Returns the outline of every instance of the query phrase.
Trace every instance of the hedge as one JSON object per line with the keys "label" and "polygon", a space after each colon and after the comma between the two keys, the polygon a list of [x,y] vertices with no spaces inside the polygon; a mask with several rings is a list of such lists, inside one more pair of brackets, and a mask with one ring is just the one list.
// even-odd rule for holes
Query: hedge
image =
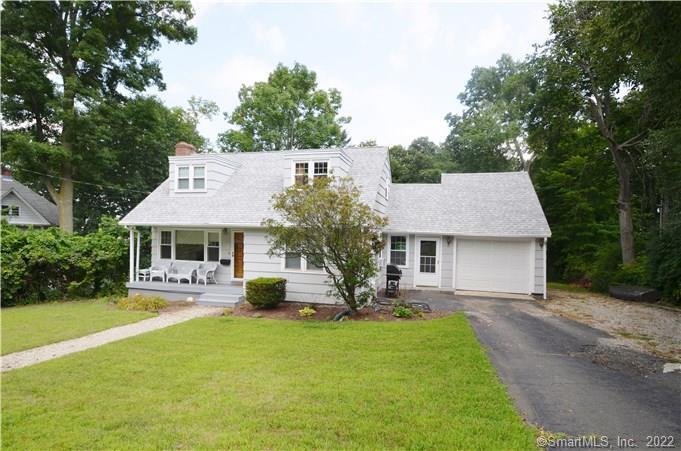
{"label": "hedge", "polygon": [[269,308],[274,307],[286,299],[286,279],[280,278],[266,278],[262,277],[246,281],[246,301],[256,307]]}
{"label": "hedge", "polygon": [[96,232],[85,235],[64,232],[54,227],[45,229],[33,228],[23,229],[3,223],[1,234],[2,241],[1,260],[2,295],[1,300],[2,306],[37,303],[59,299],[77,297],[89,297],[116,292],[122,290],[127,276],[128,244],[126,231],[111,218],[103,218],[100,227]]}

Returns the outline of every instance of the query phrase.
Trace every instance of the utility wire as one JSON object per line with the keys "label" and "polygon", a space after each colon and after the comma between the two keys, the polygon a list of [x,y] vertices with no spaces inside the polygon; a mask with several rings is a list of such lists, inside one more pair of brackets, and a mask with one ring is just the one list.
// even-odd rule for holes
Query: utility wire
{"label": "utility wire", "polygon": [[[123,191],[127,191],[132,192],[144,194],[149,194],[151,192],[119,187],[110,185],[106,185],[94,183],[75,180],[71,179],[72,182],[75,183],[97,187],[101,190],[105,188]],[[26,169],[19,166],[15,167],[21,171],[28,172],[39,175],[52,178],[54,179],[65,180],[63,177],[47,174],[31,170]]]}

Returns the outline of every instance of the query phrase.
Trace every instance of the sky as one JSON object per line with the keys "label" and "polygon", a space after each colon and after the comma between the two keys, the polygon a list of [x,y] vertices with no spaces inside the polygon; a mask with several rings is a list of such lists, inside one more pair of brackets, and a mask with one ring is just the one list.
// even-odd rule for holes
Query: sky
{"label": "sky", "polygon": [[[448,112],[461,113],[462,107],[457,99],[475,66],[492,66],[504,52],[520,59],[531,52],[534,44],[543,42],[550,36],[545,3],[288,3],[216,3],[195,1],[196,16],[191,22],[199,32],[195,45],[165,43],[154,57],[160,61],[167,89],[156,93],[170,106],[186,106],[191,95],[215,101],[223,112],[231,112],[238,103],[238,90],[243,85],[266,80],[267,76],[280,62],[290,66],[297,61],[317,73],[318,87],[322,89],[336,88],[341,91],[343,103],[341,114],[353,118],[346,127],[352,144],[374,139],[378,145],[407,145],[415,138],[425,136],[437,143],[443,142],[449,131],[444,118]],[[209,120],[201,120],[198,131],[214,142],[218,134],[230,127],[223,114]]]}

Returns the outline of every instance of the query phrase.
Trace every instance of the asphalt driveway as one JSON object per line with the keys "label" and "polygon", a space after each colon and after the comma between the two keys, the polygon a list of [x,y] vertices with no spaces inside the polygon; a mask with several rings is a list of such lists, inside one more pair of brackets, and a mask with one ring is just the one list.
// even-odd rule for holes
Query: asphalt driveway
{"label": "asphalt driveway", "polygon": [[681,447],[681,373],[662,373],[663,361],[650,355],[629,350],[616,345],[616,340],[606,333],[574,321],[552,314],[533,301],[462,296],[433,292],[409,292],[409,299],[428,302],[434,310],[464,311],[520,411],[528,421],[552,432],[561,432],[570,437],[588,435],[608,436],[611,447],[616,447],[617,437],[634,439],[639,448],[646,448],[648,436],[673,436],[674,447]]}

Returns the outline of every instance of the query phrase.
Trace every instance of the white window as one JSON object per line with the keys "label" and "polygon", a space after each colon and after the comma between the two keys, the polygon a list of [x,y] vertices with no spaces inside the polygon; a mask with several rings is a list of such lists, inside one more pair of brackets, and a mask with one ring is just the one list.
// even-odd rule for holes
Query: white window
{"label": "white window", "polygon": [[205,166],[193,166],[193,181],[192,188],[195,190],[201,190],[205,189]]}
{"label": "white window", "polygon": [[327,177],[328,175],[328,162],[314,162],[314,170],[313,177],[316,178]]}
{"label": "white window", "polygon": [[305,185],[312,182],[312,180],[329,176],[329,165],[327,161],[299,161],[293,163],[292,170],[292,176],[294,184],[299,185]]}
{"label": "white window", "polygon": [[324,271],[323,262],[311,258],[309,259],[302,257],[300,253],[286,252],[282,258],[282,269],[292,271],[302,271],[319,272]]}
{"label": "white window", "polygon": [[211,262],[219,261],[220,255],[220,232],[207,232],[207,261],[213,261]]}
{"label": "white window", "polygon": [[190,182],[189,176],[190,166],[183,166],[178,168],[177,187],[178,190],[189,190]]}
{"label": "white window", "polygon": [[407,258],[407,240],[406,236],[390,236],[390,264],[401,266],[406,266]]}
{"label": "white window", "polygon": [[160,248],[160,257],[163,259],[172,259],[172,231],[161,231]]}
{"label": "white window", "polygon": [[2,205],[2,216],[14,217],[18,217],[20,215],[20,211],[19,206],[15,205]]}
{"label": "white window", "polygon": [[302,270],[302,259],[300,253],[291,253],[287,252],[284,257],[284,268],[291,270]]}
{"label": "white window", "polygon": [[204,191],[206,188],[206,169],[204,165],[186,165],[177,167],[177,178],[176,189],[180,191]]}
{"label": "white window", "polygon": [[296,185],[304,185],[308,183],[308,170],[309,166],[307,162],[296,162],[295,165],[295,172],[294,179]]}

